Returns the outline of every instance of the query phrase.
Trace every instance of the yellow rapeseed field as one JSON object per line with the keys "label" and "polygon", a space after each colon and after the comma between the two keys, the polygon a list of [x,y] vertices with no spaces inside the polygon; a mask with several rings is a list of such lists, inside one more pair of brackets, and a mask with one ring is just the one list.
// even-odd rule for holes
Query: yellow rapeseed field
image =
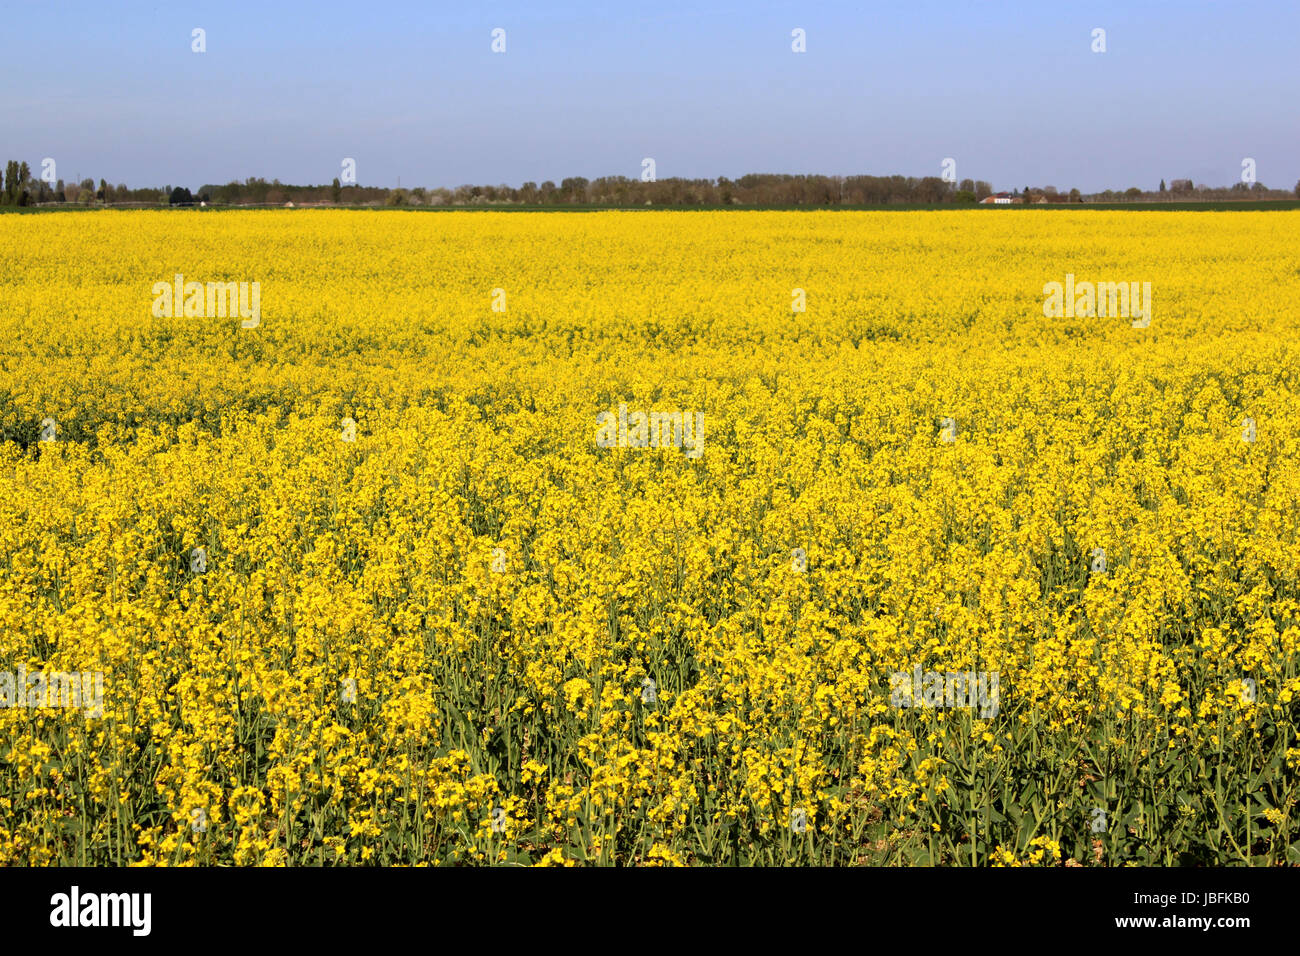
{"label": "yellow rapeseed field", "polygon": [[[0,864],[952,864],[1073,865],[1299,863],[1300,438],[1300,212],[1097,211],[439,213],[302,210],[85,212],[0,217]],[[1150,282],[1150,318],[1046,313],[1046,285]],[[255,315],[207,308],[206,283],[248,283]]]}

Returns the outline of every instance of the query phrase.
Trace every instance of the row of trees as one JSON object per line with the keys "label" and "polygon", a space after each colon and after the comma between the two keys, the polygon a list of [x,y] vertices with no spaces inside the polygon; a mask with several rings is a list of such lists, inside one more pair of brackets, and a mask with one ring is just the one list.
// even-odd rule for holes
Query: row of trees
{"label": "row of trees", "polygon": [[[1213,187],[1203,184],[1194,184],[1192,179],[1172,179],[1168,185],[1162,178],[1157,191],[1136,193],[1145,201],[1233,200],[1278,199],[1300,198],[1300,180],[1290,192],[1284,189],[1271,189],[1259,182],[1248,183],[1239,181],[1228,187]],[[1130,188],[1129,193],[1135,192]]]}
{"label": "row of trees", "polygon": [[1271,189],[1259,182],[1251,183],[1239,182],[1227,187],[1211,187],[1204,184],[1194,184],[1191,179],[1173,179],[1168,184],[1162,179],[1157,190],[1143,190],[1135,186],[1123,191],[1108,190],[1088,196],[1089,201],[1102,202],[1185,202],[1190,201],[1277,200],[1300,199],[1300,181],[1297,182],[1293,190]]}
{"label": "row of trees", "polygon": [[[518,204],[552,206],[575,205],[612,206],[811,206],[976,203],[994,194],[990,182],[965,179],[957,184],[935,177],[750,174],[738,178],[698,179],[669,178],[650,182],[621,176],[596,178],[572,177],[556,182],[525,182],[520,186],[464,185],[453,188],[396,188],[344,186],[336,178],[330,186],[295,186],[256,178],[219,186],[204,185],[199,198],[224,204],[257,203],[293,203],[380,204],[395,206],[442,206]],[[1161,181],[1160,192],[1132,188],[1086,195],[1076,188],[1062,190],[1050,185],[1011,191],[1012,196],[1028,203],[1062,203],[1208,199],[1275,199],[1300,198],[1300,182],[1292,194],[1255,184],[1216,189],[1176,179],[1172,190]]]}
{"label": "row of trees", "polygon": [[1066,192],[1061,192],[1054,186],[1049,185],[1041,187],[1033,187],[1027,186],[1022,190],[1013,190],[1010,195],[1026,203],[1080,203],[1084,201],[1084,197],[1077,188],[1073,188]]}
{"label": "row of trees", "polygon": [[33,177],[28,163],[10,160],[6,163],[0,187],[0,205],[25,206],[48,203],[63,203],[80,205],[126,203],[161,203],[167,194],[162,190],[153,188],[131,190],[124,184],[112,185],[101,179],[97,188],[92,178],[68,183],[59,178],[53,186],[42,179]]}
{"label": "row of trees", "polygon": [[281,183],[277,178],[269,181],[262,178],[251,177],[243,181],[235,180],[223,185],[205,184],[198,191],[194,200],[220,204],[261,204],[282,205],[288,202],[300,203],[324,203],[331,202],[351,205],[384,204],[395,190],[385,187],[342,186],[336,178],[332,185],[313,185],[301,186]]}
{"label": "row of trees", "polygon": [[[696,179],[672,178],[650,181],[619,176],[597,178],[569,177],[561,181],[525,182],[520,187],[465,185],[454,188],[394,188],[340,184],[298,186],[255,177],[222,185],[206,184],[193,194],[188,187],[129,189],[123,183],[113,187],[101,178],[97,189],[92,179],[66,184],[60,179],[54,186],[32,177],[28,163],[8,161],[0,188],[0,204],[21,206],[40,203],[111,204],[129,203],[186,205],[200,202],[222,205],[259,204],[326,204],[412,206],[534,205],[651,206],[827,206],[972,204],[994,194],[990,182],[965,179],[958,184],[936,177],[749,174],[738,178]],[[1175,179],[1168,187],[1162,179],[1158,192],[1133,187],[1121,192],[1110,190],[1086,196],[1077,189],[1059,190],[1055,186],[1029,187],[1011,192],[1012,196],[1028,203],[1291,198],[1291,194],[1255,183],[1219,188],[1195,185],[1188,179]],[[1299,182],[1293,196],[1300,198]]]}
{"label": "row of trees", "polygon": [[[330,203],[352,205],[427,206],[462,206],[516,204],[554,206],[575,205],[612,206],[812,206],[973,203],[981,201],[995,192],[989,182],[966,179],[954,184],[937,177],[750,174],[734,179],[664,179],[650,182],[624,177],[566,178],[559,182],[525,182],[520,186],[464,185],[453,188],[391,188],[340,184],[336,178],[330,186],[297,186],[256,178],[202,187],[195,199],[222,204],[297,204]],[[1027,203],[1057,203],[1300,198],[1300,182],[1292,193],[1267,188],[1260,184],[1215,188],[1175,179],[1171,188],[1162,181],[1159,191],[1133,188],[1086,195],[1076,188],[1065,190],[1051,185],[1014,190],[1009,194]]]}
{"label": "row of trees", "polygon": [[750,174],[739,178],[697,179],[672,178],[649,181],[619,176],[597,178],[571,177],[559,181],[527,182],[516,188],[508,185],[464,185],[453,188],[390,188],[341,184],[337,178],[328,186],[297,186],[254,178],[221,186],[204,185],[196,198],[222,204],[259,203],[320,203],[408,205],[483,205],[494,204],[634,206],[668,206],[929,204],[975,202],[993,193],[990,183],[968,179],[957,185],[937,177],[871,176],[846,177],[778,174]]}

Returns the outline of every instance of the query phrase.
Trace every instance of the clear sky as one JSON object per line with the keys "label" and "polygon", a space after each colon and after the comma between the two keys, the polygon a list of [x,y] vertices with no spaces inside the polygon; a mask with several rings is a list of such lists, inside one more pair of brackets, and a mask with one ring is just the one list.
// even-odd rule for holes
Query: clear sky
{"label": "clear sky", "polygon": [[[958,178],[988,179],[997,189],[1052,185],[1094,191],[1185,178],[1219,187],[1239,180],[1243,157],[1255,158],[1259,182],[1289,190],[1300,178],[1300,0],[1250,2],[910,0],[888,3],[645,0],[641,2],[259,2],[0,2],[0,161],[56,159],[58,176],[149,186],[221,183],[254,175],[294,183],[327,183],[352,156],[362,185],[450,186],[640,173],[642,158],[655,158],[657,178],[739,176],[747,172],[938,175],[943,158],[953,157]],[[806,30],[806,53],[791,52],[793,29]],[[506,52],[492,53],[492,29],[506,30]],[[194,28],[206,30],[206,53],[191,52]],[[1093,53],[1092,30],[1106,30],[1106,53]]]}

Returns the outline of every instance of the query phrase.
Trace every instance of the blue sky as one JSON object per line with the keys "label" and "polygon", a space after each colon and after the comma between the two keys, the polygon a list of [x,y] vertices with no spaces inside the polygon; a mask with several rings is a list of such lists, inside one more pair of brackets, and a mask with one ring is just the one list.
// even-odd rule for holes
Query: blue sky
{"label": "blue sky", "polygon": [[[1300,179],[1300,2],[1072,2],[1068,0],[863,3],[708,2],[360,3],[0,2],[0,160],[55,158],[60,177],[193,187],[256,175],[297,183],[329,182],[353,156],[361,184],[447,186],[640,173],[643,157],[654,157],[659,178],[737,176],[750,172],[938,175],[943,158],[954,157],[958,176],[990,180],[996,188],[1048,185],[1089,191],[1184,178],[1219,186],[1238,181],[1243,157],[1255,158],[1260,182],[1289,189]],[[491,52],[491,30],[506,29],[506,53]],[[791,52],[792,29],[806,30],[807,53]],[[206,53],[191,52],[191,30],[206,30]],[[1106,29],[1106,53],[1093,53],[1091,32]]]}

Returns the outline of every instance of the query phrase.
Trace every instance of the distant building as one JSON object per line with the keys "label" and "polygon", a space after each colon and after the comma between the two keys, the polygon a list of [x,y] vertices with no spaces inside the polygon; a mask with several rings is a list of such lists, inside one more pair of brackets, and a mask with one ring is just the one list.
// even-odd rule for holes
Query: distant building
{"label": "distant building", "polygon": [[1004,192],[1000,192],[983,199],[981,204],[996,204],[1000,205],[1018,203],[1022,202],[1021,198],[1012,197],[1010,193]]}

